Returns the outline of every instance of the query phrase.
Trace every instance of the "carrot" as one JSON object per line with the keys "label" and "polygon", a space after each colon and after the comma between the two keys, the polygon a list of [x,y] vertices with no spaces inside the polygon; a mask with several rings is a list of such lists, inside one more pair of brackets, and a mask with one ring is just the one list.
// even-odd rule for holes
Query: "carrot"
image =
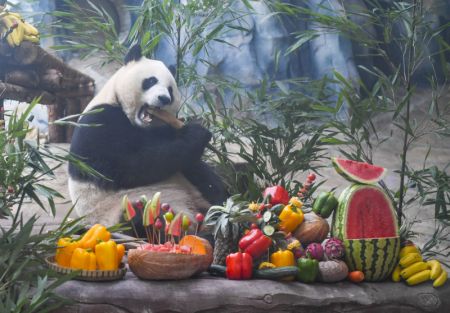
{"label": "carrot", "polygon": [[353,271],[348,274],[348,279],[353,282],[356,283],[362,282],[364,279],[364,273],[360,271]]}

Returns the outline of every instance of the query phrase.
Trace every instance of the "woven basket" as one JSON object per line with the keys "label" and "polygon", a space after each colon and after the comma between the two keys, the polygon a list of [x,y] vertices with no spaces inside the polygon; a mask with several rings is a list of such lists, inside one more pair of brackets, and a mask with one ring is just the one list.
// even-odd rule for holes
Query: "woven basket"
{"label": "woven basket", "polygon": [[[124,263],[121,264],[118,270],[97,270],[93,271],[83,270],[76,276],[73,278],[77,280],[90,281],[109,281],[118,280],[122,279],[125,275],[127,271],[127,269]],[[78,270],[73,269],[61,266],[56,263],[54,256],[46,257],[46,262],[50,269],[51,269],[58,273],[64,274],[68,274]]]}
{"label": "woven basket", "polygon": [[189,278],[206,270],[212,262],[212,257],[207,255],[191,254],[170,253],[162,252],[156,252],[138,249],[132,249],[128,251],[128,263],[131,271],[139,278],[149,280],[179,280]]}

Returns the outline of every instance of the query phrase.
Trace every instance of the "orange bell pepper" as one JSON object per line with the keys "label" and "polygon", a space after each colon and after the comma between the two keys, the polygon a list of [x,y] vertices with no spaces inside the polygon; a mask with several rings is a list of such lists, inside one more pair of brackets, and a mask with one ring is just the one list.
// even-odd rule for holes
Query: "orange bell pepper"
{"label": "orange bell pepper", "polygon": [[79,247],[79,243],[77,241],[73,241],[73,239],[69,237],[64,237],[66,238],[60,238],[57,243],[57,248],[55,256],[55,260],[58,265],[65,267],[70,267],[70,264],[73,253],[75,249]]}
{"label": "orange bell pepper", "polygon": [[92,251],[80,248],[76,248],[73,253],[70,264],[70,267],[74,269],[87,270],[96,270],[96,256]]}
{"label": "orange bell pepper", "polygon": [[285,206],[279,215],[280,223],[279,225],[281,229],[287,233],[293,232],[303,221],[304,219],[304,215],[301,209],[291,204]]}

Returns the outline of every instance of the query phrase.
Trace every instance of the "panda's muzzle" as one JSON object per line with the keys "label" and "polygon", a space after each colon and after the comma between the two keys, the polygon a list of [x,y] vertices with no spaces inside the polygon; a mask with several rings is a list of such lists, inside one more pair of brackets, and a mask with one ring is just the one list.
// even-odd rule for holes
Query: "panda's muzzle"
{"label": "panda's muzzle", "polygon": [[152,113],[151,115],[151,111],[152,109],[146,104],[140,108],[138,115],[139,119],[145,124],[150,124],[153,120],[154,117]]}

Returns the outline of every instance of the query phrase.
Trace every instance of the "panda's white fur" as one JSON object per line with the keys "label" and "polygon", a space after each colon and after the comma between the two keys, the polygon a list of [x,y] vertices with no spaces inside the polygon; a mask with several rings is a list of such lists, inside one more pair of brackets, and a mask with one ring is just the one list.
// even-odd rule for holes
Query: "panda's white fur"
{"label": "panda's white fur", "polygon": [[[180,95],[173,77],[169,70],[162,62],[141,57],[140,59],[130,61],[116,72],[86,107],[85,112],[91,111],[101,105],[120,106],[133,126],[145,128],[150,126],[142,121],[140,114],[143,105],[145,104],[150,107],[165,110],[175,115],[180,107]],[[142,195],[151,196],[158,191],[162,192],[162,202],[169,202],[175,210],[188,210],[191,216],[195,213],[197,208],[208,208],[210,204],[196,187],[180,173],[176,173],[170,177],[156,183],[128,189],[114,190],[101,189],[95,182],[85,181],[69,176],[68,186],[71,199],[79,216],[86,216],[88,224],[101,223],[105,225],[112,225],[119,222],[122,216],[121,199],[125,194],[131,199],[137,199]],[[150,76],[157,78],[157,84],[147,90],[142,89],[143,81]],[[172,101],[169,105],[160,105],[158,100],[160,96],[170,97]],[[168,91],[170,86],[173,92]],[[114,137],[109,139],[113,141]]]}

